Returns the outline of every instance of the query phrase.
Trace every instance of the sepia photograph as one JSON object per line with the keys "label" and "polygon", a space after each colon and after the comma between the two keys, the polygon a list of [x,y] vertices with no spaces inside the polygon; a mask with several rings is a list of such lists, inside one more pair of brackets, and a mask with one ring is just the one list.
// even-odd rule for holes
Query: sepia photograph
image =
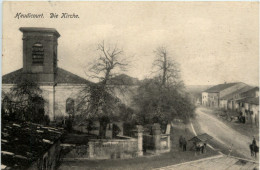
{"label": "sepia photograph", "polygon": [[228,1],[215,2],[211,1],[198,2],[192,1],[127,1],[123,2],[109,1],[15,1],[4,1],[2,5],[1,122],[1,170],[164,170],[259,170],[259,1],[234,2]]}

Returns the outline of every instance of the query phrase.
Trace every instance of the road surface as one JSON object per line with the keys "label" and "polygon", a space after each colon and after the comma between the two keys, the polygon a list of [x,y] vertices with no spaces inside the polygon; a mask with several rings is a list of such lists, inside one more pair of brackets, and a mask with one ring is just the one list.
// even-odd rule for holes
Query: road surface
{"label": "road surface", "polygon": [[215,117],[209,113],[207,113],[207,109],[199,108],[197,108],[195,112],[196,114],[196,118],[197,122],[200,126],[202,132],[209,134],[211,136],[220,143],[225,146],[229,148],[233,148],[230,150],[234,150],[240,154],[241,154],[247,158],[252,159],[249,148],[249,144],[252,142],[250,138],[239,133],[230,127],[229,127]]}

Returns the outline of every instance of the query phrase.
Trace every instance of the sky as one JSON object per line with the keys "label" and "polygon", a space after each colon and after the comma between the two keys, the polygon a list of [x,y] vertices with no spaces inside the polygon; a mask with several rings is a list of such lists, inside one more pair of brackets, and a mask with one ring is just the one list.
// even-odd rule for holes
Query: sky
{"label": "sky", "polygon": [[[212,85],[227,82],[243,82],[252,85],[259,85],[259,9],[258,2],[3,2],[3,40],[2,73],[3,75],[16,70],[22,67],[22,34],[19,30],[20,27],[43,27],[54,28],[59,32],[61,36],[58,41],[58,66],[67,70],[84,78],[88,78],[86,68],[98,57],[96,48],[98,43],[104,41],[109,44],[116,44],[124,50],[124,55],[131,59],[131,65],[125,73],[130,76],[142,79],[150,76],[153,61],[155,57],[154,50],[160,46],[166,46],[170,56],[180,64],[182,79],[186,85]],[[37,19],[31,18],[22,18],[18,19],[14,16],[20,12],[24,14],[30,13],[35,14],[44,14],[44,18]],[[60,17],[62,13],[78,14],[79,18],[50,18],[50,13],[57,13]]]}

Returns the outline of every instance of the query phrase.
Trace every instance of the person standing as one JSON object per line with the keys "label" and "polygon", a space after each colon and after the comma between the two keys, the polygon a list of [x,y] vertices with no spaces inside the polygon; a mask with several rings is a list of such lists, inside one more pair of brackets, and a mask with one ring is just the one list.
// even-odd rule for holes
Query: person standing
{"label": "person standing", "polygon": [[256,140],[254,136],[253,137],[252,145],[255,147],[256,145]]}
{"label": "person standing", "polygon": [[183,138],[183,151],[186,151],[186,148],[187,142],[185,138]]}

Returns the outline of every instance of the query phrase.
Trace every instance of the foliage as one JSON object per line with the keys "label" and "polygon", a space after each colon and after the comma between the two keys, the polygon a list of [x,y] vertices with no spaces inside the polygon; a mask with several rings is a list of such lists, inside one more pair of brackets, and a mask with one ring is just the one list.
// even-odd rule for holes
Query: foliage
{"label": "foliage", "polygon": [[111,45],[106,46],[104,42],[98,44],[98,51],[99,55],[98,59],[93,62],[88,70],[92,73],[91,78],[98,79],[99,82],[95,84],[87,85],[85,89],[82,92],[82,96],[80,96],[80,101],[78,105],[77,110],[78,111],[85,115],[86,119],[95,119],[99,120],[100,124],[99,137],[104,138],[105,137],[106,129],[107,124],[117,117],[119,113],[119,108],[118,106],[119,102],[118,98],[113,95],[113,90],[118,86],[111,83],[111,79],[115,76],[117,71],[125,71],[127,64],[123,57],[123,51],[116,46],[116,45],[112,47]]}
{"label": "foliage", "polygon": [[136,114],[136,119],[139,124],[157,123],[164,124],[169,123],[172,119],[177,118],[183,119],[185,122],[193,114],[194,107],[187,94],[183,91],[184,87],[183,83],[180,77],[180,70],[177,63],[170,57],[165,47],[160,47],[155,51],[156,57],[153,65],[156,69],[155,76],[151,79],[147,79],[141,83],[138,89],[137,95],[133,99],[134,103],[138,106],[139,109]]}
{"label": "foliage", "polygon": [[2,108],[3,110],[2,118],[10,120],[14,120],[21,121],[23,120],[38,123],[48,124],[49,122],[49,118],[44,115],[44,104],[45,102],[42,96],[42,91],[36,82],[32,79],[23,75],[15,86],[11,88],[9,93],[7,93],[2,102],[3,106]]}
{"label": "foliage", "polygon": [[143,83],[138,89],[138,93],[133,100],[138,107],[139,108],[136,114],[136,119],[139,124],[143,124],[156,123],[165,124],[175,118],[179,118],[187,121],[190,115],[191,117],[194,109],[194,108],[187,95],[183,95],[173,88],[169,89],[162,89],[158,88],[158,83],[155,79],[151,79],[143,82]]}

